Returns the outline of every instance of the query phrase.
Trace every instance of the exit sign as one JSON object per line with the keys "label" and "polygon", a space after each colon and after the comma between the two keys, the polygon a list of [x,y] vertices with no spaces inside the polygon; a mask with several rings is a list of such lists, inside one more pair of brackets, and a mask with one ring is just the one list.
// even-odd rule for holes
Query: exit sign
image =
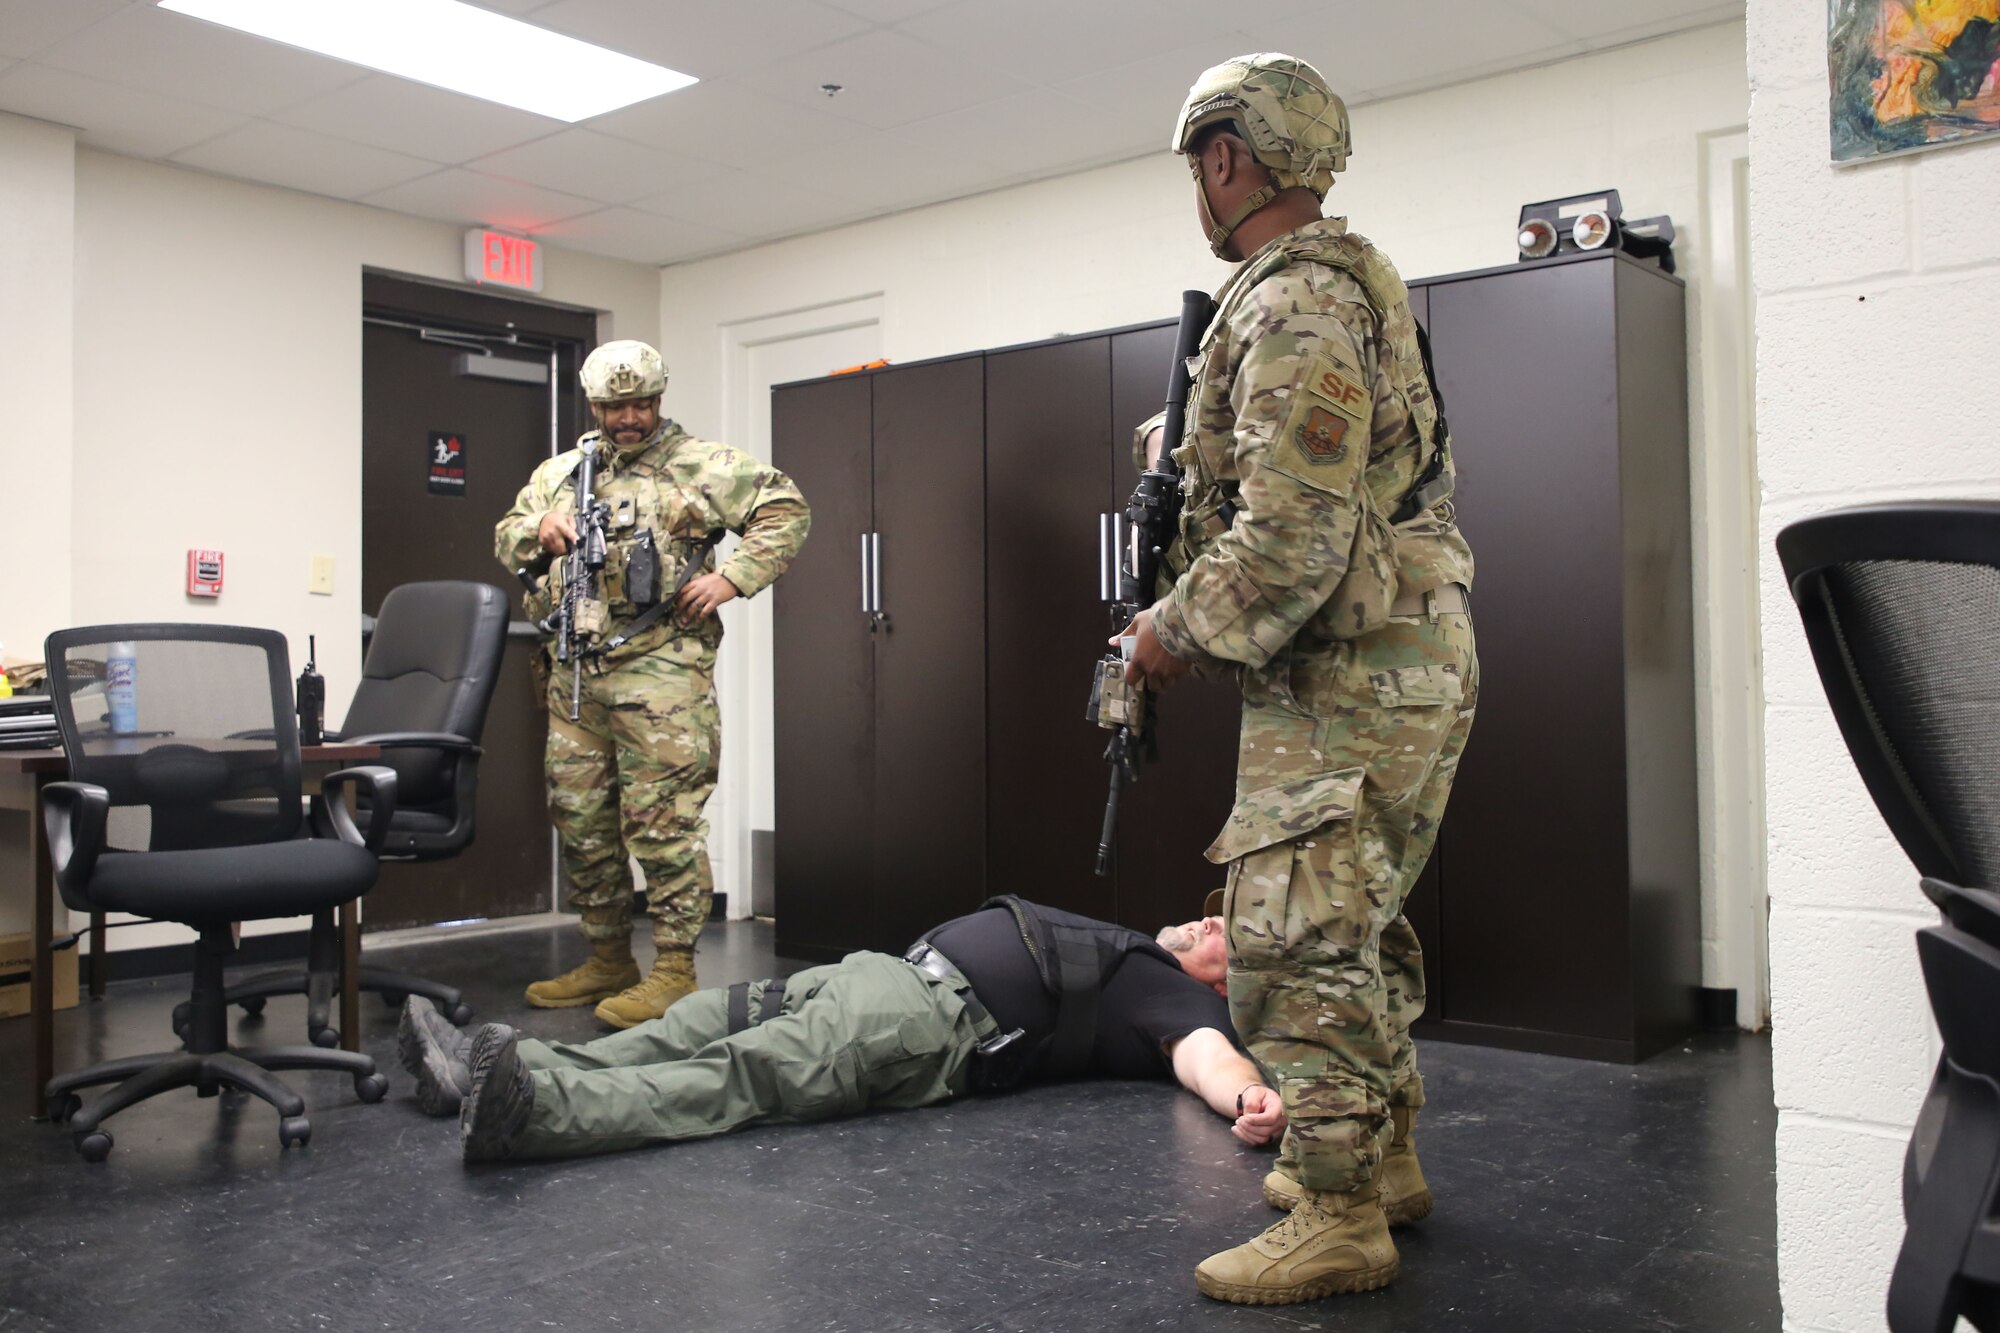
{"label": "exit sign", "polygon": [[541,246],[531,239],[482,229],[470,229],[465,236],[465,265],[467,278],[476,283],[501,286],[539,293],[543,286],[543,268]]}

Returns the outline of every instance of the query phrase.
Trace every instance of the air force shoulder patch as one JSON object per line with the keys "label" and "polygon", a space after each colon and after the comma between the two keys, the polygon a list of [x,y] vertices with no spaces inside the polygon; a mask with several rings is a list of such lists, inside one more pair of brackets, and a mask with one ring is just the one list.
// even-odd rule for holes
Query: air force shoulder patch
{"label": "air force shoulder patch", "polygon": [[1368,426],[1372,413],[1371,398],[1354,373],[1320,354],[1308,358],[1302,376],[1296,381],[1287,420],[1276,441],[1270,465],[1317,488],[1344,492],[1353,482],[1355,441],[1349,438],[1351,428],[1359,427],[1360,454],[1365,460]]}

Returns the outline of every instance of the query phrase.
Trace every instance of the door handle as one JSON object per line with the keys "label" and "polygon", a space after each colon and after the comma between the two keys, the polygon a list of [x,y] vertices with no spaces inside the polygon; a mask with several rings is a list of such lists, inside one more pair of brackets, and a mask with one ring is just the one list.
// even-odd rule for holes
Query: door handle
{"label": "door handle", "polygon": [[1111,514],[1100,513],[1098,517],[1099,561],[1099,589],[1100,601],[1107,603],[1112,600],[1110,584],[1110,551],[1114,543],[1110,537]]}
{"label": "door handle", "polygon": [[870,533],[871,549],[871,595],[873,615],[878,623],[886,621],[887,617],[883,607],[881,586],[882,576],[882,562],[880,540],[880,533]]}
{"label": "door handle", "polygon": [[865,616],[873,610],[870,601],[871,579],[870,541],[868,533],[862,533],[861,538],[860,568],[861,611]]}

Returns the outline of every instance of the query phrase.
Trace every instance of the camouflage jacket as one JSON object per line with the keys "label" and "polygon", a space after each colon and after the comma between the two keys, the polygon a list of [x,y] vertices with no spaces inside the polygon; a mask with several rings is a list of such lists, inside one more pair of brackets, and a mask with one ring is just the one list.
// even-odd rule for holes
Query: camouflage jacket
{"label": "camouflage jacket", "polygon": [[[667,419],[650,438],[627,451],[601,446],[596,482],[596,498],[610,506],[607,559],[601,586],[613,634],[641,610],[627,594],[626,568],[641,534],[650,531],[660,556],[660,596],[664,597],[678,578],[690,547],[687,543],[721,527],[743,538],[718,571],[748,598],[778,579],[805,541],[810,524],[809,506],[793,482],[779,470],[729,445],[696,439]],[[581,438],[578,447],[541,463],[495,530],[495,556],[512,571],[531,567],[541,554],[537,531],[549,512],[575,513],[575,474],[584,442],[601,439],[594,431]],[[624,661],[685,637],[697,653],[712,653],[721,636],[721,620],[711,615],[694,635],[677,628],[667,615],[614,655]],[[530,597],[530,618],[545,616],[553,590],[561,586],[561,560],[543,579],[541,595]],[[716,556],[710,551],[704,563],[713,570]]]}
{"label": "camouflage jacket", "polygon": [[1269,243],[1248,259],[1224,288],[1195,363],[1185,433],[1173,452],[1185,475],[1181,532],[1166,562],[1176,581],[1154,608],[1152,624],[1167,650],[1185,661],[1262,666],[1294,639],[1330,642],[1357,637],[1385,623],[1395,598],[1472,578],[1472,560],[1446,499],[1398,526],[1390,520],[1431,459],[1438,420],[1402,281],[1382,253],[1335,217],[1307,225]]}

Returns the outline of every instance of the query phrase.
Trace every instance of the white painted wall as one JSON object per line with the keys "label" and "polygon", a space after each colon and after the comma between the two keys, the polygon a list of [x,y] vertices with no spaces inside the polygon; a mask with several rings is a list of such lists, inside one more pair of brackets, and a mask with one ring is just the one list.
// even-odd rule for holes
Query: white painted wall
{"label": "white painted wall", "polygon": [[67,553],[70,541],[72,477],[72,395],[75,174],[75,134],[70,130],[0,113],[0,443],[12,481],[9,526],[16,556],[0,602],[0,640],[8,657],[39,661],[45,634],[70,623],[72,572],[66,558],[38,558],[32,553]]}
{"label": "white painted wall", "polygon": [[[717,430],[740,405],[725,402],[729,329],[744,322],[881,294],[883,355],[902,361],[1170,317],[1182,287],[1216,287],[1229,269],[1208,254],[1196,226],[1190,181],[1181,160],[1166,154],[935,206],[664,270],[661,343],[680,392],[676,412],[696,433]],[[1680,229],[1680,269],[1689,282],[1694,451],[1743,449],[1734,389],[1718,404],[1704,357],[1703,279],[1711,243],[1703,194],[1710,145],[1747,123],[1743,24],[1731,23],[1354,110],[1355,153],[1327,203],[1382,246],[1411,277],[1513,262],[1514,226],[1522,203],[1616,186],[1633,216],[1669,212]],[[1753,519],[1740,503],[1710,524],[1716,497],[1697,493],[1697,605],[1715,609],[1697,637],[1702,703],[1705,971],[1707,985],[1739,987],[1747,1024],[1762,1018],[1762,846],[1754,792],[1716,777],[1753,772],[1761,744],[1744,693],[1755,665]],[[1746,337],[1729,337],[1720,355],[1747,360]],[[741,813],[710,807],[720,838]],[[744,690],[748,676],[723,676],[721,691]],[[1162,143],[1175,107],[1161,107]]]}
{"label": "white painted wall", "polygon": [[[29,601],[16,595],[29,580],[14,578],[0,607],[0,640],[18,652],[53,624],[141,620],[209,620],[281,628],[301,663],[307,634],[318,635],[334,725],[359,675],[361,496],[361,283],[364,266],[452,282],[462,277],[462,229],[359,206],[74,148],[68,132],[0,115],[0,408],[10,451],[33,443],[13,517],[20,532],[26,494],[58,497],[54,515],[33,514],[33,545],[69,589]],[[657,337],[658,270],[580,253],[549,252],[544,299],[603,312],[606,337]],[[199,545],[226,551],[226,592],[213,602],[184,595],[185,550]],[[192,937],[175,926],[115,931],[113,945],[127,949]],[[308,560],[317,552],[335,557],[334,595],[307,593]],[[20,233],[41,247],[24,253],[7,239]],[[251,931],[293,928],[277,921]]]}
{"label": "white painted wall", "polygon": [[2000,416],[2000,377],[1993,372],[1991,331],[2000,309],[2000,144],[1976,144],[1837,170],[1829,165],[1824,7],[1792,0],[1751,0],[1748,11],[1757,358],[1767,792],[1781,1289],[1788,1331],[1877,1330],[1901,1230],[1900,1157],[1937,1053],[1911,934],[1935,918],[1918,892],[1916,873],[1883,826],[1836,733],[1771,543],[1787,522],[1832,508],[1882,499],[2000,495],[1991,423]]}

